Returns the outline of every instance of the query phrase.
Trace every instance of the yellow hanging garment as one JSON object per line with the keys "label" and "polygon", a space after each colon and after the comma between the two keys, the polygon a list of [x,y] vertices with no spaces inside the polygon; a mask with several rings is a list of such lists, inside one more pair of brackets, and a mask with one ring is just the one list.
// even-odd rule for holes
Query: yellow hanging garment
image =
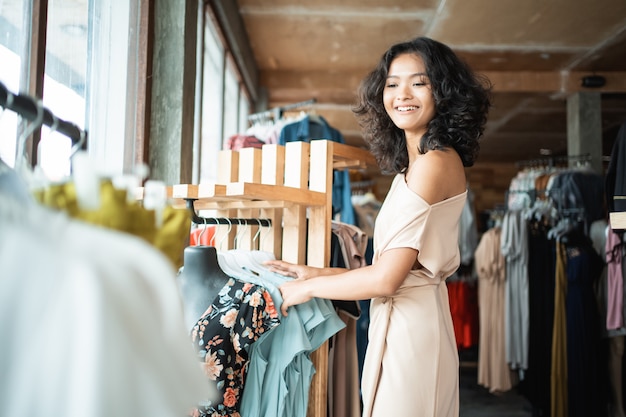
{"label": "yellow hanging garment", "polygon": [[115,188],[111,180],[102,180],[100,187],[100,203],[98,208],[93,210],[86,210],[81,208],[79,203],[75,185],[71,182],[51,185],[33,192],[35,199],[41,204],[54,209],[64,211],[71,217],[88,223],[131,234],[142,238],[163,252],[176,268],[183,266],[183,253],[186,246],[191,225],[191,220],[187,209],[177,209],[170,206],[165,206],[162,216],[161,226],[157,226],[155,211],[146,209],[138,202],[128,202],[126,190]]}

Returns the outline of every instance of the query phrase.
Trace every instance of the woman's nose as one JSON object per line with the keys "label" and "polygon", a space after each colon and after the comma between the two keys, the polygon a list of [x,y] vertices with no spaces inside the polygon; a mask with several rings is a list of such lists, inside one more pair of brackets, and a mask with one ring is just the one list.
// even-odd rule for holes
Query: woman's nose
{"label": "woman's nose", "polygon": [[409,86],[404,85],[399,88],[398,91],[397,99],[404,100],[406,100],[412,98],[412,94],[411,90]]}

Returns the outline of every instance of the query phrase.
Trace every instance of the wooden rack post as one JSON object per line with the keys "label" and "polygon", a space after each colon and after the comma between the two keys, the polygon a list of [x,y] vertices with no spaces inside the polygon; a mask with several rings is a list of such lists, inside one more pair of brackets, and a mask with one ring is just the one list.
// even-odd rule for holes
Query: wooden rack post
{"label": "wooden rack post", "polygon": [[[238,151],[225,150],[220,152],[218,166],[219,175],[217,184],[179,184],[168,187],[168,194],[174,201],[173,206],[184,207],[187,199],[195,199],[194,205],[197,210],[209,209],[218,211],[220,216],[271,219],[271,228],[262,227],[260,239],[253,239],[256,233],[254,226],[244,226],[247,230],[233,230],[228,239],[221,240],[225,246],[217,249],[232,249],[235,244],[240,248],[265,250],[273,253],[277,259],[320,267],[328,267],[330,259],[333,169],[374,168],[378,165],[372,155],[366,150],[327,140],[316,140],[309,142],[291,142],[284,145],[264,145],[262,149],[254,148],[244,148]],[[327,412],[328,348],[326,343],[311,355],[316,371],[311,385],[307,417],[325,417]],[[220,236],[223,231],[216,231]]]}

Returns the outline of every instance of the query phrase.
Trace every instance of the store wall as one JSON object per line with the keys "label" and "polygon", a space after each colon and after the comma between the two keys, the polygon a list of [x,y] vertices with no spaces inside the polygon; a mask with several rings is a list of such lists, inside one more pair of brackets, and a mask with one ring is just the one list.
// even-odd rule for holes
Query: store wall
{"label": "store wall", "polygon": [[[497,207],[502,207],[505,202],[505,195],[509,187],[511,181],[520,170],[515,164],[509,163],[477,163],[472,167],[467,169],[466,172],[469,186],[474,195],[474,205],[476,213],[478,214],[487,210],[491,210]],[[479,230],[484,230],[484,225],[480,224],[478,226]]]}

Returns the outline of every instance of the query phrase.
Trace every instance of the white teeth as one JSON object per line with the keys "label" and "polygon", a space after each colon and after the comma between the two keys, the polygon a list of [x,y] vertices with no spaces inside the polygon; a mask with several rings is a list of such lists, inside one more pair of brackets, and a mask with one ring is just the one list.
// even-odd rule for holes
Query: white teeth
{"label": "white teeth", "polygon": [[397,107],[397,110],[400,111],[406,111],[417,110],[417,107],[413,106],[408,106],[404,107]]}

